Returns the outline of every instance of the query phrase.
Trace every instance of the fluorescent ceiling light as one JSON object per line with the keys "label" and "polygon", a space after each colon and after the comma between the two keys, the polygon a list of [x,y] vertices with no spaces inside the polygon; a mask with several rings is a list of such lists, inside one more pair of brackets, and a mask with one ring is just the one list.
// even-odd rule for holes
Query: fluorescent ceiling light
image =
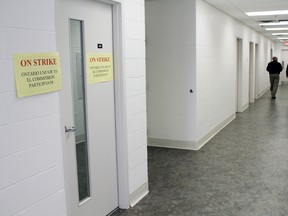
{"label": "fluorescent ceiling light", "polygon": [[280,21],[278,22],[271,22],[259,23],[259,25],[264,26],[275,26],[284,25],[288,25],[288,21]]}
{"label": "fluorescent ceiling light", "polygon": [[283,40],[288,40],[288,37],[280,37],[276,39]]}
{"label": "fluorescent ceiling light", "polygon": [[279,35],[288,35],[288,33],[273,33],[271,34],[276,36]]}
{"label": "fluorescent ceiling light", "polygon": [[264,28],[268,31],[275,31],[284,30],[288,30],[288,27],[284,28]]}
{"label": "fluorescent ceiling light", "polygon": [[249,16],[262,16],[281,15],[288,14],[288,10],[279,10],[275,11],[263,11],[251,12],[247,12],[245,13]]}

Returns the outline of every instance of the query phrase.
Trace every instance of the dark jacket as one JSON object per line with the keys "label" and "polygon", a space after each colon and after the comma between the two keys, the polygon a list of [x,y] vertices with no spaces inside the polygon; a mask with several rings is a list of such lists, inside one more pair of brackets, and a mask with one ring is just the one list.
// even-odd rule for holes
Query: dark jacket
{"label": "dark jacket", "polygon": [[281,64],[277,61],[273,61],[269,62],[266,69],[269,73],[270,74],[280,74],[280,73],[283,69]]}
{"label": "dark jacket", "polygon": [[286,74],[287,79],[288,77],[288,65],[287,63]]}

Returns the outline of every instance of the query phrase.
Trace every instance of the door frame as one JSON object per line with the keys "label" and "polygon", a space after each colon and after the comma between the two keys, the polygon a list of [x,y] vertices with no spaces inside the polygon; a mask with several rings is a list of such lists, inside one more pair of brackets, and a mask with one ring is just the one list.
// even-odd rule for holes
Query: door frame
{"label": "door frame", "polygon": [[249,103],[254,103],[255,101],[255,49],[254,42],[250,42],[249,45],[249,94],[248,92]]}
{"label": "door frame", "polygon": [[241,38],[237,38],[236,61],[236,75],[235,88],[236,86],[235,93],[235,113],[242,112],[242,86],[243,62],[243,39]]}
{"label": "door frame", "polygon": [[98,0],[101,2],[112,5],[113,33],[114,64],[114,81],[115,108],[116,130],[116,143],[117,159],[118,185],[118,193],[119,207],[124,209],[128,209],[130,205],[129,194],[128,154],[127,122],[126,93],[126,74],[124,68],[124,42],[123,21],[124,17],[123,12],[123,4],[122,0]]}
{"label": "door frame", "polygon": [[260,80],[259,75],[259,47],[258,43],[255,43],[255,99],[259,99],[259,78]]}
{"label": "door frame", "polygon": [[[118,185],[118,204],[119,208],[128,209],[129,207],[129,187],[128,164],[128,155],[127,134],[127,130],[126,99],[125,94],[126,96],[125,88],[126,84],[125,80],[124,59],[124,50],[123,17],[123,4],[122,0],[93,0],[100,2],[111,5],[112,9],[113,31],[113,49],[114,57],[113,55],[114,81],[115,111],[115,119],[116,141],[116,153]],[[70,205],[68,201],[69,193],[69,189],[67,181],[67,177],[69,172],[68,167],[67,161],[65,159],[65,143],[64,122],[62,117],[61,119],[61,125],[63,130],[61,131],[62,137],[62,141],[64,164],[64,174],[66,201],[67,210],[69,213]],[[55,4],[56,12],[56,21],[59,20],[60,9],[58,4],[60,0],[56,0]],[[65,111],[61,106],[60,108],[60,114]],[[56,38],[58,33],[58,29],[56,26]]]}

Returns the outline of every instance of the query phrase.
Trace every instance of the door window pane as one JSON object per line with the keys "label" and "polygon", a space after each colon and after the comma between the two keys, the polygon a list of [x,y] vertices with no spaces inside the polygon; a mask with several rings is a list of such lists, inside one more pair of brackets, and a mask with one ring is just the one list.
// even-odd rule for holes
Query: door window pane
{"label": "door window pane", "polygon": [[83,40],[82,35],[83,29],[83,25],[82,21],[76,20],[70,20],[71,61],[71,68],[74,108],[74,114],[76,133],[76,150],[77,168],[78,180],[79,202],[80,202],[89,197],[90,197],[89,174],[88,159],[88,155],[86,127],[85,101],[84,69],[83,46]]}

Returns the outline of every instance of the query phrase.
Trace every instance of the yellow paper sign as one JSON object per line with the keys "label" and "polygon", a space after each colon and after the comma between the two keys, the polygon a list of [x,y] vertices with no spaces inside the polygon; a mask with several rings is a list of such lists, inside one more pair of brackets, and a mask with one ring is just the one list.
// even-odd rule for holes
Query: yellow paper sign
{"label": "yellow paper sign", "polygon": [[86,63],[87,69],[86,67],[87,75],[87,80],[89,84],[112,81],[113,79],[113,60],[112,53],[87,53],[86,56]]}
{"label": "yellow paper sign", "polygon": [[61,68],[59,54],[54,52],[47,53],[37,53],[15,54],[13,55],[14,65],[15,81],[16,79],[17,96],[22,97],[29,96],[46,93],[59,90],[61,89]]}

